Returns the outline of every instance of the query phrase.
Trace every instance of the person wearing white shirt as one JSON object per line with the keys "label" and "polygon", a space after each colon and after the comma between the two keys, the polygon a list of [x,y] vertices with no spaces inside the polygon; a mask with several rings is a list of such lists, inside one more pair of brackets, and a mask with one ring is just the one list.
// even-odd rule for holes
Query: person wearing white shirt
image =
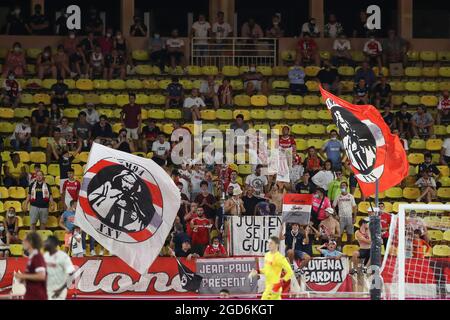
{"label": "person wearing white shirt", "polygon": [[26,116],[25,118],[24,116],[22,123],[17,124],[15,129],[10,139],[11,139],[11,146],[17,151],[21,149],[19,148],[24,148],[26,151],[31,152],[32,148],[31,136],[30,117]]}
{"label": "person wearing white shirt", "polygon": [[86,113],[86,121],[92,126],[99,122],[99,114],[94,108],[94,104],[92,103],[88,103],[87,106],[87,108],[82,110],[83,111]]}
{"label": "person wearing white shirt", "polygon": [[247,187],[251,187],[255,190],[254,195],[257,197],[264,197],[265,191],[265,189],[268,184],[268,180],[266,176],[265,175],[261,175],[261,171],[262,165],[257,165],[254,173],[246,177],[245,183]]}
{"label": "person wearing white shirt", "polygon": [[74,267],[69,256],[64,252],[57,249],[59,241],[55,236],[49,236],[43,245],[45,250],[44,257],[47,268],[47,295],[49,300],[65,300],[67,295],[67,285],[69,278],[75,271]]}
{"label": "person wearing white shirt", "polygon": [[329,160],[327,160],[324,165],[324,169],[319,171],[313,176],[311,180],[318,188],[323,188],[326,192],[328,189],[328,185],[334,180],[335,176],[332,170],[332,162]]}
{"label": "person wearing white shirt", "polygon": [[186,98],[184,101],[183,110],[185,120],[190,121],[192,117],[193,122],[194,121],[201,120],[200,112],[200,108],[204,107],[206,106],[203,100],[199,95],[199,90],[195,88],[193,88],[191,93],[191,97]]}
{"label": "person wearing white shirt", "polygon": [[446,138],[443,143],[441,151],[441,157],[440,161],[442,165],[450,165],[450,138]]}
{"label": "person wearing white shirt", "polygon": [[209,34],[211,29],[211,25],[210,24],[206,19],[204,14],[199,14],[198,21],[197,21],[193,23],[191,33],[191,37],[193,37],[200,38],[195,40],[196,45],[197,44],[196,48],[198,52],[199,55],[205,55],[207,52],[207,47]]}
{"label": "person wearing white shirt", "polygon": [[184,56],[185,45],[184,40],[178,37],[178,31],[179,30],[175,29],[171,31],[171,37],[166,40],[166,47],[171,66],[174,70],[176,68],[177,64],[181,65],[184,69],[185,65],[185,61]]}
{"label": "person wearing white shirt", "polygon": [[364,47],[363,52],[369,60],[370,64],[372,65],[377,62],[380,71],[382,67],[381,55],[382,57],[382,47],[380,42],[376,40],[374,36],[372,34],[369,39],[364,45]]}
{"label": "person wearing white shirt", "polygon": [[301,32],[302,34],[307,33],[309,33],[313,38],[315,37],[319,37],[320,33],[320,31],[316,23],[316,21],[314,18],[310,18],[310,20],[302,25]]}
{"label": "person wearing white shirt", "polygon": [[340,62],[344,64],[354,65],[353,64],[352,57],[350,52],[351,48],[351,44],[349,40],[346,38],[345,34],[341,33],[342,34],[339,34],[338,38],[334,40],[333,45],[333,51],[332,64],[336,66],[338,66]]}
{"label": "person wearing white shirt", "polygon": [[230,24],[224,21],[224,13],[222,12],[218,12],[217,17],[217,21],[213,24],[212,29],[213,36],[216,38],[216,43],[221,43],[223,39],[229,37],[232,31]]}
{"label": "person wearing white shirt", "polygon": [[167,160],[169,156],[171,147],[169,142],[165,140],[165,138],[164,133],[160,133],[158,136],[158,140],[154,141],[152,145],[152,149],[153,155],[152,160],[156,162],[158,165],[162,166],[166,165]]}

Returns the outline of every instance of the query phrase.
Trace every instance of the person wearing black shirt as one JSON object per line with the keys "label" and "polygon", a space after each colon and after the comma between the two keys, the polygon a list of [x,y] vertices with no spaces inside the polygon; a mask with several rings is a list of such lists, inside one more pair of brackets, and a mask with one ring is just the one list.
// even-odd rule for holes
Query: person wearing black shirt
{"label": "person wearing black shirt", "polygon": [[86,33],[92,32],[97,36],[101,36],[103,29],[103,21],[98,14],[96,9],[91,7],[89,11],[89,16],[86,20],[85,29]]}
{"label": "person wearing black shirt", "polygon": [[37,171],[35,181],[30,184],[27,197],[24,203],[24,207],[28,207],[28,204],[30,204],[30,208],[29,212],[30,216],[30,227],[31,231],[35,231],[37,222],[38,220],[40,223],[40,229],[45,230],[47,221],[48,219],[49,207],[53,200],[50,186],[45,182],[44,177],[42,171]]}
{"label": "person wearing black shirt", "polygon": [[62,7],[61,10],[61,14],[55,22],[55,35],[66,36],[68,33],[67,23],[67,19],[69,16],[66,12],[66,7]]}
{"label": "person wearing black shirt", "polygon": [[99,143],[105,145],[110,145],[114,136],[114,134],[111,125],[108,123],[107,118],[105,115],[101,115],[99,119],[101,120],[93,126],[92,133],[92,139],[97,143]]}
{"label": "person wearing black shirt", "polygon": [[39,3],[34,6],[34,15],[31,16],[28,24],[27,27],[28,28],[30,33],[34,35],[47,35],[49,32],[49,22],[46,16],[41,13],[42,11],[42,7]]}
{"label": "person wearing black shirt", "polygon": [[412,114],[407,111],[408,109],[408,104],[406,103],[402,103],[400,107],[400,111],[399,111],[395,114],[397,125],[397,127],[401,135],[403,134],[406,138],[410,138],[411,136],[411,122]]}
{"label": "person wearing black shirt", "polygon": [[179,254],[184,254],[180,251],[182,251],[182,246],[184,242],[190,242],[190,238],[188,235],[184,230],[183,224],[180,223],[182,222],[175,222],[174,225],[174,231],[172,234],[172,239],[171,239],[175,253],[176,256],[179,256]]}
{"label": "person wearing black shirt", "polygon": [[86,57],[90,58],[96,47],[99,46],[99,43],[95,37],[94,32],[89,32],[87,36],[87,37],[82,40],[81,39],[80,45],[82,46],[84,53],[85,57]]}
{"label": "person wearing black shirt", "polygon": [[134,23],[130,28],[130,35],[134,37],[146,37],[147,35],[147,26],[142,22],[140,17],[139,16],[135,16],[134,19]]}
{"label": "person wearing black shirt", "polygon": [[391,111],[390,113],[391,107],[392,106],[388,103],[387,102],[384,106],[384,111],[382,115],[383,119],[387,125],[388,125],[391,130],[396,126],[395,120],[395,116]]}
{"label": "person wearing black shirt", "polygon": [[341,89],[341,83],[340,85],[337,69],[331,66],[331,64],[329,60],[324,60],[323,64],[324,68],[320,70],[318,74],[317,75],[318,80],[321,84],[324,89],[333,93],[337,95],[340,95]]}
{"label": "person wearing black shirt", "polygon": [[111,53],[111,54],[106,55],[105,60],[105,69],[104,71],[108,80],[112,80],[117,75],[120,79],[124,80],[126,75],[126,60],[123,54],[116,49],[113,49]]}
{"label": "person wearing black shirt", "polygon": [[29,33],[26,27],[26,25],[22,16],[21,15],[21,9],[19,5],[16,5],[12,11],[11,11],[7,17],[6,34],[9,35],[25,35]]}
{"label": "person wearing black shirt", "polygon": [[285,240],[285,245],[286,255],[292,265],[296,259],[300,259],[301,263],[298,267],[300,270],[307,265],[311,258],[307,253],[301,250],[303,245],[310,243],[309,235],[305,233],[304,229],[302,229],[298,223],[294,223],[286,225],[286,232],[283,236],[281,228],[280,233],[280,240]]}
{"label": "person wearing black shirt", "polygon": [[38,137],[39,138],[48,134],[49,124],[49,112],[45,107],[44,103],[39,101],[38,105],[38,109],[34,110],[32,113],[32,132],[34,137]]}
{"label": "person wearing black shirt", "polygon": [[177,257],[184,257],[188,259],[197,258],[201,257],[191,249],[191,243],[190,239],[186,239],[182,242],[181,249],[178,253],[179,254],[175,253],[176,258]]}
{"label": "person wearing black shirt", "polygon": [[255,209],[258,203],[262,201],[264,201],[264,199],[257,197],[254,196],[254,188],[250,185],[247,189],[246,195],[242,197],[243,204],[245,209],[245,212],[241,215],[246,215],[251,216],[255,215]]}
{"label": "person wearing black shirt", "polygon": [[304,194],[313,194],[315,191],[315,185],[310,180],[310,176],[309,172],[305,172],[302,177],[300,182],[299,182],[295,185],[295,189],[297,193]]}
{"label": "person wearing black shirt", "polygon": [[68,100],[67,95],[69,90],[68,86],[65,82],[64,84],[64,80],[62,77],[58,77],[57,82],[51,86],[52,95],[51,100],[51,104],[56,104],[60,107],[67,107],[68,105]]}
{"label": "person wearing black shirt", "polygon": [[392,97],[391,87],[387,82],[386,77],[382,76],[380,80],[375,86],[373,90],[373,99],[377,108],[379,108],[387,103],[391,103],[391,95]]}
{"label": "person wearing black shirt", "polygon": [[156,141],[157,138],[161,131],[157,125],[156,127],[156,123],[154,119],[149,119],[147,125],[143,127],[141,138],[142,148],[145,153],[152,149],[153,142]]}
{"label": "person wearing black shirt", "polygon": [[121,151],[125,152],[130,153],[134,152],[134,145],[132,140],[127,138],[127,133],[126,129],[121,129],[118,136],[117,140],[114,145],[114,148]]}
{"label": "person wearing black shirt", "polygon": [[75,158],[75,155],[70,155],[69,151],[68,150],[64,150],[62,155],[59,159],[60,176],[61,185],[63,184],[66,179],[68,179],[68,172],[73,169],[72,168],[72,163]]}
{"label": "person wearing black shirt", "polygon": [[435,164],[432,163],[432,157],[431,153],[425,153],[424,156],[424,161],[423,163],[419,165],[418,172],[418,176],[417,176],[419,179],[424,171],[428,171],[429,175],[436,180],[437,187],[439,188],[441,183],[437,181],[440,174],[440,171]]}
{"label": "person wearing black shirt", "polygon": [[369,103],[369,88],[364,78],[360,78],[355,86],[353,91],[354,93],[353,104],[355,104],[364,105]]}

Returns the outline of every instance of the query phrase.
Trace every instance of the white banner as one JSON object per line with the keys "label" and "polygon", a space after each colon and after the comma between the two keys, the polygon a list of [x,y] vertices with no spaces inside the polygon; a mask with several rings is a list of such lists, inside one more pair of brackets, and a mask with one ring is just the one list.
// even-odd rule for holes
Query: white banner
{"label": "white banner", "polygon": [[148,269],[158,255],[171,229],[180,204],[180,192],[170,177],[161,167],[151,160],[113,149],[94,143],[91,149],[83,180],[76,212],[75,223],[84,231],[95,238],[100,244],[113,254],[118,256],[134,269],[142,274],[146,273]]}
{"label": "white banner", "polygon": [[[231,255],[238,256],[263,256],[268,250],[268,243],[271,236],[275,236],[279,237],[282,224],[281,217],[279,216],[244,216],[240,217],[234,216],[229,217],[229,223],[231,230],[230,239],[231,243],[228,247]],[[280,252],[285,253],[284,241],[281,241],[280,246]]]}

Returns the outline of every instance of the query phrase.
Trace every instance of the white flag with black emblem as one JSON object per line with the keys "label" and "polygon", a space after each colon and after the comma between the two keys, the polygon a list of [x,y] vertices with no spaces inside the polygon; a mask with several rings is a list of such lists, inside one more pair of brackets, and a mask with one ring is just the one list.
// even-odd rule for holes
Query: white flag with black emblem
{"label": "white flag with black emblem", "polygon": [[75,217],[75,224],[92,237],[111,253],[118,256],[134,269],[142,274],[146,273],[153,262],[160,252],[171,229],[180,204],[180,193],[172,179],[161,167],[151,160],[113,149],[94,143],[90,152],[84,175]]}

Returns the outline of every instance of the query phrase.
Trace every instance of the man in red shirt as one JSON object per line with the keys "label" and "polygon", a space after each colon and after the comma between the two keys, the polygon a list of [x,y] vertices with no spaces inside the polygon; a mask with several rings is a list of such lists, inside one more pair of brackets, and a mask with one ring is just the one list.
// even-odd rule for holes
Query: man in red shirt
{"label": "man in red shirt", "polygon": [[305,32],[302,37],[297,46],[297,53],[298,59],[297,64],[304,64],[312,62],[317,66],[320,66],[320,60],[318,52],[318,47],[315,41],[311,39],[310,34]]}
{"label": "man in red shirt", "polygon": [[227,257],[227,254],[225,248],[220,242],[218,237],[214,237],[212,240],[211,244],[207,246],[204,252],[203,257],[208,258],[212,258]]}
{"label": "man in red shirt", "polygon": [[21,88],[19,83],[15,80],[15,75],[13,71],[12,71],[8,74],[8,78],[4,81],[3,86],[4,93],[3,98],[3,102],[5,106],[9,106],[16,107],[19,105]]}
{"label": "man in red shirt", "polygon": [[386,248],[388,239],[389,237],[389,231],[391,220],[391,214],[384,211],[385,210],[385,206],[383,202],[379,202],[380,215],[381,229],[383,243],[385,248]]}
{"label": "man in red shirt", "polygon": [[27,234],[27,235],[23,241],[23,248],[28,254],[28,260],[25,273],[18,273],[14,276],[21,282],[25,282],[26,292],[24,296],[24,300],[47,300],[47,295],[46,280],[47,276],[46,265],[44,258],[40,252],[42,245],[42,241],[38,233],[32,232]]}
{"label": "man in red shirt", "polygon": [[135,146],[139,145],[138,142],[141,125],[142,121],[141,114],[141,107],[135,103],[136,97],[135,93],[129,93],[129,104],[124,105],[121,114],[121,121],[123,126],[127,131],[127,138],[132,139]]}
{"label": "man in red shirt", "polygon": [[75,179],[74,176],[74,170],[69,170],[68,173],[68,178],[64,183],[62,189],[62,195],[64,210],[70,207],[71,200],[78,201],[78,196],[81,186],[80,182]]}
{"label": "man in red shirt", "polygon": [[210,230],[212,226],[211,222],[204,215],[204,211],[202,207],[198,207],[197,212],[197,217],[193,218],[190,223],[192,232],[192,243],[193,251],[201,255],[202,255],[206,247],[209,243],[210,235]]}

